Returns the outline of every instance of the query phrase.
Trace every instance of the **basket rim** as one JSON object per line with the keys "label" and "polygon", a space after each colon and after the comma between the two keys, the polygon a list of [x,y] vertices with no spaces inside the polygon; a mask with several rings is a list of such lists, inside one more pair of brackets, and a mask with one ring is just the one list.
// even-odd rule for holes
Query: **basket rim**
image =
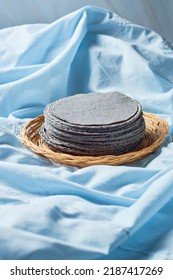
{"label": "basket rim", "polygon": [[[79,167],[85,167],[93,165],[119,165],[132,162],[141,159],[154,152],[161,145],[169,131],[169,127],[167,121],[159,116],[152,113],[143,112],[144,119],[146,124],[146,135],[152,144],[142,147],[136,151],[129,152],[118,156],[114,155],[94,156],[76,155],[60,152],[56,152],[50,149],[42,140],[38,132],[39,127],[41,126],[44,121],[44,115],[40,115],[26,123],[23,128],[20,135],[21,142],[27,147],[35,153],[54,161],[62,164]],[[154,136],[157,140],[151,140]],[[34,132],[34,138],[31,138],[33,135]]]}

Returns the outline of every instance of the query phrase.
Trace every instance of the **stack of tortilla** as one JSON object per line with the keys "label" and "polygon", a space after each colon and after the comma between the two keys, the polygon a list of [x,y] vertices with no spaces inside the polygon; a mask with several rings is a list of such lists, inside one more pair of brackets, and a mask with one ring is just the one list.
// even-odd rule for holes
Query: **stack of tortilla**
{"label": "stack of tortilla", "polygon": [[52,103],[48,104],[44,112],[45,121],[40,130],[40,134],[43,140],[49,147],[55,151],[76,155],[94,156],[107,155],[120,155],[134,150],[140,147],[145,135],[145,124],[143,116],[142,108],[139,102],[119,92],[109,92],[107,93],[97,93],[79,94],[61,99]]}

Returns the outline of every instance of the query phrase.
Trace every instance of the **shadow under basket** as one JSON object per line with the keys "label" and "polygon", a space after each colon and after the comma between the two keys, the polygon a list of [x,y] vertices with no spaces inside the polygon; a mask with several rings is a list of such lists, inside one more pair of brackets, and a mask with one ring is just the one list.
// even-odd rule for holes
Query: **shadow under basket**
{"label": "shadow under basket", "polygon": [[30,149],[35,153],[61,164],[78,167],[85,167],[93,165],[120,165],[125,164],[141,159],[154,152],[161,144],[165,138],[169,130],[167,122],[155,114],[144,112],[143,115],[145,120],[146,128],[145,137],[143,142],[138,150],[124,154],[116,156],[117,155],[91,156],[87,156],[73,155],[65,153],[54,151],[49,148],[42,140],[38,131],[40,127],[44,121],[44,115],[41,115],[34,119],[28,122],[23,128],[21,132],[21,140],[24,145]]}

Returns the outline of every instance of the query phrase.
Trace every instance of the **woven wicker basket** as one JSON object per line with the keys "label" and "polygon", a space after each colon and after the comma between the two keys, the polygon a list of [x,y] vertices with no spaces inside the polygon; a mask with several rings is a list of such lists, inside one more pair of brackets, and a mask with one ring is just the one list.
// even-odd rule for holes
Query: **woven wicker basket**
{"label": "woven wicker basket", "polygon": [[166,136],[168,132],[168,126],[167,122],[158,116],[153,114],[144,112],[144,117],[146,125],[146,129],[145,138],[140,148],[136,151],[131,152],[124,154],[116,156],[112,155],[100,156],[78,156],[60,152],[55,152],[48,147],[42,140],[39,134],[38,130],[44,121],[44,117],[45,116],[41,115],[34,119],[30,121],[24,126],[21,132],[21,140],[23,144],[29,148],[34,152],[40,155],[59,163],[72,166],[81,167],[85,167],[93,165],[120,165],[138,160],[143,158],[155,151],[161,144]]}

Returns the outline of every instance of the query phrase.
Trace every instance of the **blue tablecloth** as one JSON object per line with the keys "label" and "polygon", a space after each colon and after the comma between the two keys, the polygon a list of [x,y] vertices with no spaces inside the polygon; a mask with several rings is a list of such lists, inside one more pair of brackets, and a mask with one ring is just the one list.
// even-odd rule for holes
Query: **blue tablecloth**
{"label": "blue tablecloth", "polygon": [[80,169],[56,164],[33,153],[21,144],[19,136],[24,123],[42,113],[46,105],[54,100],[80,92],[86,93],[91,92],[120,91],[138,100],[142,105],[144,111],[151,112],[159,115],[168,121],[171,135],[173,128],[173,51],[166,41],[154,32],[126,21],[115,14],[105,10],[87,6],[50,24],[37,24],[12,27],[0,30],[0,259],[173,259],[173,144],[169,135],[162,145],[156,152],[142,160],[121,166],[93,166]]}

